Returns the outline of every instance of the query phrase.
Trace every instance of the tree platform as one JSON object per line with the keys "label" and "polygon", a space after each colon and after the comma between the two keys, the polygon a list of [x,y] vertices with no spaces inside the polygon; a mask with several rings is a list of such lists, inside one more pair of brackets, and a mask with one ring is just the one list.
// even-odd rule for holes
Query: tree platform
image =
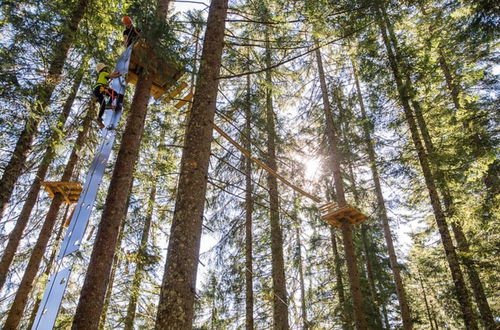
{"label": "tree platform", "polygon": [[66,203],[71,204],[78,202],[81,192],[83,188],[79,182],[65,182],[58,181],[54,182],[42,182],[41,184],[47,192],[51,198],[54,198],[56,194],[60,193],[63,197]]}
{"label": "tree platform", "polygon": [[366,220],[367,216],[357,209],[350,205],[346,205],[342,207],[339,207],[332,203],[328,203],[319,207],[320,212],[323,220],[329,224],[336,227],[340,227],[343,221],[347,221],[349,224],[354,225],[358,224]]}
{"label": "tree platform", "polygon": [[151,58],[151,52],[145,42],[139,41],[134,46],[130,60],[128,73],[126,79],[127,82],[136,85],[137,83],[140,72],[144,69],[147,62],[147,67],[151,74],[153,74],[153,85],[150,93],[155,99],[159,99],[164,94],[181,78],[184,73],[175,63],[162,62],[161,64],[156,60]]}

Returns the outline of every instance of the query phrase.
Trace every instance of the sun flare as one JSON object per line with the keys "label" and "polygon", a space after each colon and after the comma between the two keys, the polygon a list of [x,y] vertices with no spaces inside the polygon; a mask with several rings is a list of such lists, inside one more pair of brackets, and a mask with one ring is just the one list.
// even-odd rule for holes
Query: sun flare
{"label": "sun flare", "polygon": [[321,162],[319,158],[310,158],[312,159],[307,159],[305,162],[305,175],[306,179],[311,180],[315,180],[313,179],[317,178],[320,173],[320,168]]}

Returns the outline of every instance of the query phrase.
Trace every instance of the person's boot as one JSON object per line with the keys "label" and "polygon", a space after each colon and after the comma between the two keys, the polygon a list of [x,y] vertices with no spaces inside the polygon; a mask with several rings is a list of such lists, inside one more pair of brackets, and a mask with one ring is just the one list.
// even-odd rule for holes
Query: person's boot
{"label": "person's boot", "polygon": [[100,129],[103,129],[105,126],[103,122],[102,118],[98,118],[97,117],[96,122]]}

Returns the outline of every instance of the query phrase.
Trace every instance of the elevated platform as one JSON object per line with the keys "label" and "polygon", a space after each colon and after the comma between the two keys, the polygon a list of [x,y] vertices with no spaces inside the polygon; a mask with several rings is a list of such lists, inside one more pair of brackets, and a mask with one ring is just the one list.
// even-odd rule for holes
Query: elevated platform
{"label": "elevated platform", "polygon": [[190,93],[186,95],[175,104],[175,108],[180,109],[189,102],[191,102],[194,96],[192,92],[190,92]]}
{"label": "elevated platform", "polygon": [[343,221],[347,221],[349,224],[354,225],[358,224],[366,220],[367,216],[357,209],[350,205],[346,205],[342,207],[339,207],[332,203],[327,203],[327,204],[320,206],[319,209],[323,220],[332,226],[339,227]]}
{"label": "elevated platform", "polygon": [[164,94],[181,78],[184,73],[175,63],[162,62],[162,64],[151,58],[151,53],[147,46],[144,42],[140,41],[135,44],[130,58],[129,69],[126,79],[127,82],[136,85],[140,71],[144,68],[146,61],[150,62],[148,68],[153,75],[153,85],[151,90],[151,94],[155,99],[159,99]]}
{"label": "elevated platform", "polygon": [[56,181],[54,182],[42,182],[41,184],[47,192],[52,199],[58,193],[62,195],[66,203],[71,204],[77,203],[83,188],[79,182],[66,182]]}

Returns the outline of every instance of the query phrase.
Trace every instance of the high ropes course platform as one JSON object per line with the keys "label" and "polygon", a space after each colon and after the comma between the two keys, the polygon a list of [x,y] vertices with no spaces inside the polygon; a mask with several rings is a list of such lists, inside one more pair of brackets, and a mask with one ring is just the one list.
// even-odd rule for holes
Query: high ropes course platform
{"label": "high ropes course platform", "polygon": [[[122,113],[122,105],[115,98],[114,109],[106,110],[104,122],[105,126],[102,130],[100,137],[102,142],[97,150],[86,177],[83,187],[77,182],[47,182],[41,183],[51,198],[60,193],[68,204],[77,203],[74,210],[57,258],[55,270],[48,280],[32,329],[44,330],[53,328],[59,311],[72,269],[83,241],[85,233],[103,176],[115,139],[117,126],[120,121]],[[261,168],[294,190],[316,203],[323,219],[328,223],[336,227],[340,227],[342,223],[357,224],[366,220],[366,215],[350,205],[338,205],[324,202],[290,182],[257,158],[252,157],[251,153],[233,139],[219,127],[213,123],[213,128],[245,156]],[[136,85],[141,67],[141,60],[147,58],[147,48],[143,43],[139,42],[134,45],[129,46],[118,59],[115,69],[121,76],[111,80],[111,88],[119,94],[125,95],[126,86],[128,82]],[[168,91],[171,90],[164,101],[171,101],[188,86],[185,82],[178,83],[184,72],[168,64],[163,64],[161,72],[153,71],[154,78],[151,94],[157,100]],[[193,99],[193,89],[188,93],[174,105],[178,110]]]}

